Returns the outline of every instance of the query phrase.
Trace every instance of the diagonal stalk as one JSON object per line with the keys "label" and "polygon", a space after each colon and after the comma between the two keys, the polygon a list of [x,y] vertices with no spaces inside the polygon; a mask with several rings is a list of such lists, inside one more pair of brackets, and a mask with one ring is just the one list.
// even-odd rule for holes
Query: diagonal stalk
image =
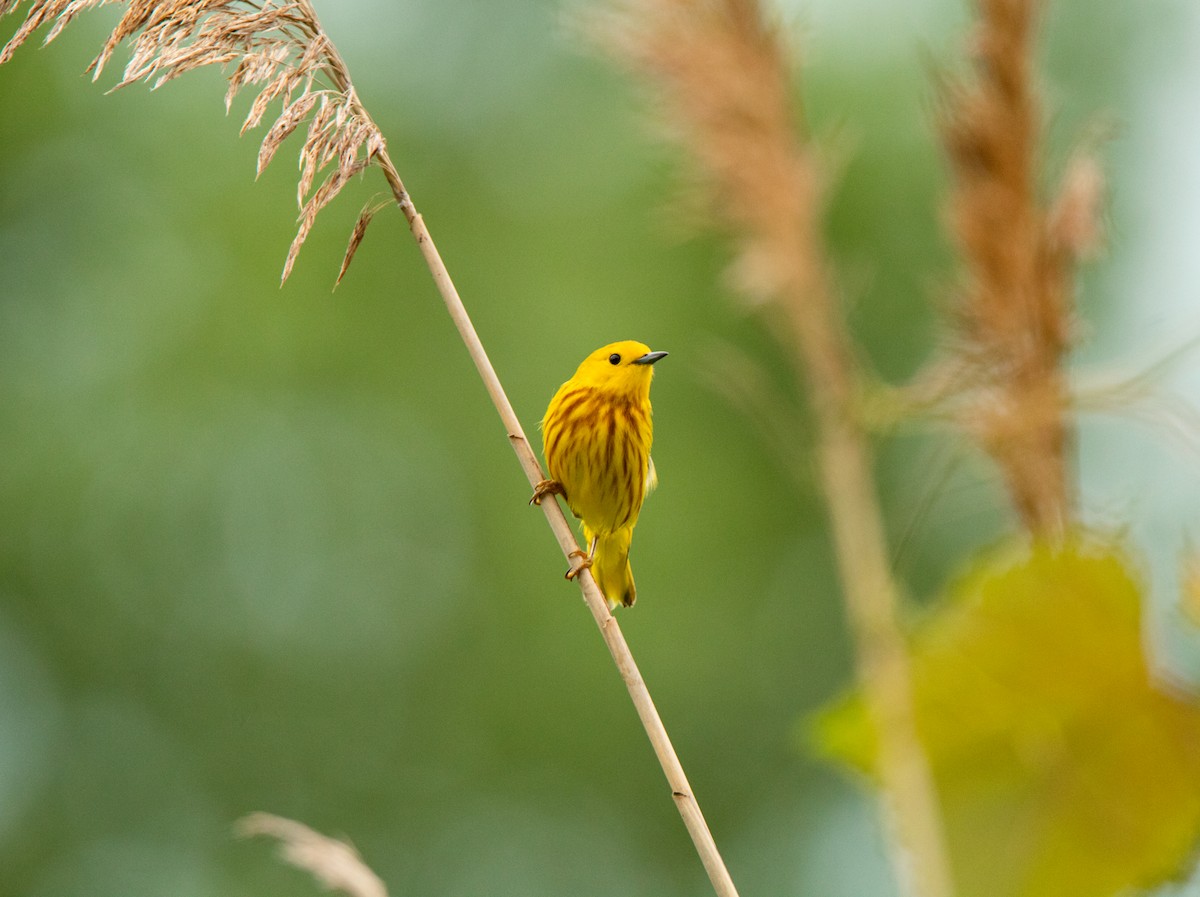
{"label": "diagonal stalk", "polygon": [[[737,897],[737,891],[726,868],[666,730],[621,630],[589,571],[575,578],[628,691],[670,786],[672,796],[718,897]],[[511,445],[531,487],[546,478],[439,253],[385,148],[377,153],[375,159],[381,169],[419,247],[436,286],[505,427]],[[569,561],[572,553],[580,550],[576,537],[557,500],[540,504],[564,557]],[[346,67],[335,49],[331,47],[332,75],[342,90],[349,85]],[[316,19],[308,0],[299,0],[312,15]]]}
{"label": "diagonal stalk", "polygon": [[[589,569],[575,579],[623,680],[672,791],[674,801],[718,897],[737,897],[737,890],[722,859],[667,732],[626,641]],[[436,286],[508,434],[508,438],[531,488],[546,478],[428,230],[384,147],[374,157],[407,221]],[[581,547],[557,500],[541,502],[541,508],[566,560]],[[345,91],[350,85],[348,71],[335,46],[329,44],[330,74],[338,88]],[[315,22],[317,17],[309,0],[297,0]]]}
{"label": "diagonal stalk", "polygon": [[[718,897],[737,897],[736,889],[722,859],[663,723],[619,626],[589,571],[585,570],[577,579],[585,602],[592,614],[625,684],[672,791],[672,796]],[[532,488],[545,477],[542,470],[425,224],[415,207],[387,153],[385,149],[377,155],[377,160],[408,223],[432,277],[505,427],[511,445]],[[544,514],[565,558],[580,550],[575,535],[556,499],[540,503]]]}

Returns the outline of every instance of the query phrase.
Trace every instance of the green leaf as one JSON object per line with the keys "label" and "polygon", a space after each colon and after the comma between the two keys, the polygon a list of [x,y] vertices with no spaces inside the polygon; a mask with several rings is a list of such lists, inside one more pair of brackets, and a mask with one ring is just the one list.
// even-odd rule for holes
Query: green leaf
{"label": "green leaf", "polygon": [[[1145,659],[1140,624],[1141,594],[1123,555],[1112,545],[1081,538],[1065,548],[1011,548],[981,562],[916,630],[911,642],[917,724],[937,784],[958,892],[964,897],[1106,897],[1130,888],[1148,887],[1183,873],[1200,839],[1200,707],[1154,680]],[[860,694],[854,693],[830,706],[813,721],[811,733],[821,753],[873,776],[875,733]]]}

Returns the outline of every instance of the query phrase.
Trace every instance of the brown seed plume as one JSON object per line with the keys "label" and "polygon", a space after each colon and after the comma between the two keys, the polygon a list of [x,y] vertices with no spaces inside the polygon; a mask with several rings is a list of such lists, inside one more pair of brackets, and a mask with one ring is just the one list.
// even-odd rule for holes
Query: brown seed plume
{"label": "brown seed plume", "polygon": [[1000,466],[1016,509],[1030,532],[1054,538],[1062,534],[1071,517],[1071,479],[1068,458],[1072,436],[1067,416],[1068,398],[1063,362],[1073,337],[1073,301],[1075,265],[1098,245],[1098,212],[1104,181],[1098,163],[1083,154],[1071,162],[1056,200],[1048,209],[1038,201],[1040,112],[1032,71],[1033,47],[1040,4],[1037,0],[978,0],[979,18],[973,47],[974,77],[947,90],[942,125],[942,139],[954,181],[948,204],[948,225],[963,258],[964,270],[956,304],[958,353],[953,365],[962,423]]}
{"label": "brown seed plume", "polygon": [[734,283],[747,298],[758,304],[782,303],[787,296],[819,290],[824,276],[819,230],[820,178],[808,147],[796,137],[792,111],[791,70],[777,26],[763,16],[758,4],[744,0],[657,0],[653,2],[619,0],[594,19],[594,29],[611,52],[656,86],[662,109],[655,121],[687,149],[712,208],[713,217],[735,241]]}
{"label": "brown seed plume", "polygon": [[[297,234],[289,249],[281,278],[286,282],[297,256],[319,213],[352,178],[374,162],[386,148],[382,134],[359,101],[342,60],[323,31],[308,0],[176,0],[169,2],[126,0],[124,14],[87,70],[98,79],[121,43],[129,43],[132,53],[116,89],[140,81],[157,87],[189,71],[214,64],[225,69],[228,84],[225,100],[228,112],[241,90],[258,90],[242,126],[242,132],[261,125],[275,101],[280,112],[264,136],[258,158],[258,174],[264,170],[284,141],[296,131],[304,130],[297,197],[300,212]],[[44,42],[52,41],[81,11],[109,4],[113,0],[34,0],[13,36],[0,51],[1,65],[41,26],[52,23]],[[18,9],[22,0],[0,0],[0,16]],[[365,225],[360,218],[354,246],[361,241]]]}

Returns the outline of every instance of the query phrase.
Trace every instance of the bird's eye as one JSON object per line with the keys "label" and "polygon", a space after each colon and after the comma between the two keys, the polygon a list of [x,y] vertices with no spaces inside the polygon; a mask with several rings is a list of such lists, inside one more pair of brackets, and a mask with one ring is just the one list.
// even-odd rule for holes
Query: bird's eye
{"label": "bird's eye", "polygon": [[621,361],[621,357],[620,354],[615,353],[610,355],[608,361],[613,365],[619,365]]}

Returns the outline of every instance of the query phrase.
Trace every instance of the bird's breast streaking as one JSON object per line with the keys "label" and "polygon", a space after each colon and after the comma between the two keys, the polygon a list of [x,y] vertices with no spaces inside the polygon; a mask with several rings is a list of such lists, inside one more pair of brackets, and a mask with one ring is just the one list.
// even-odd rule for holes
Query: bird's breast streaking
{"label": "bird's breast streaking", "polygon": [[630,540],[645,496],[657,481],[650,455],[653,437],[649,392],[654,363],[667,355],[633,340],[603,346],[583,360],[573,377],[562,385],[551,401],[542,422],[544,454],[550,479],[538,484],[534,496],[535,504],[548,493],[562,493],[574,515],[581,519],[590,553],[569,574],[569,578],[588,565],[610,604],[632,605],[637,596],[628,560]]}

